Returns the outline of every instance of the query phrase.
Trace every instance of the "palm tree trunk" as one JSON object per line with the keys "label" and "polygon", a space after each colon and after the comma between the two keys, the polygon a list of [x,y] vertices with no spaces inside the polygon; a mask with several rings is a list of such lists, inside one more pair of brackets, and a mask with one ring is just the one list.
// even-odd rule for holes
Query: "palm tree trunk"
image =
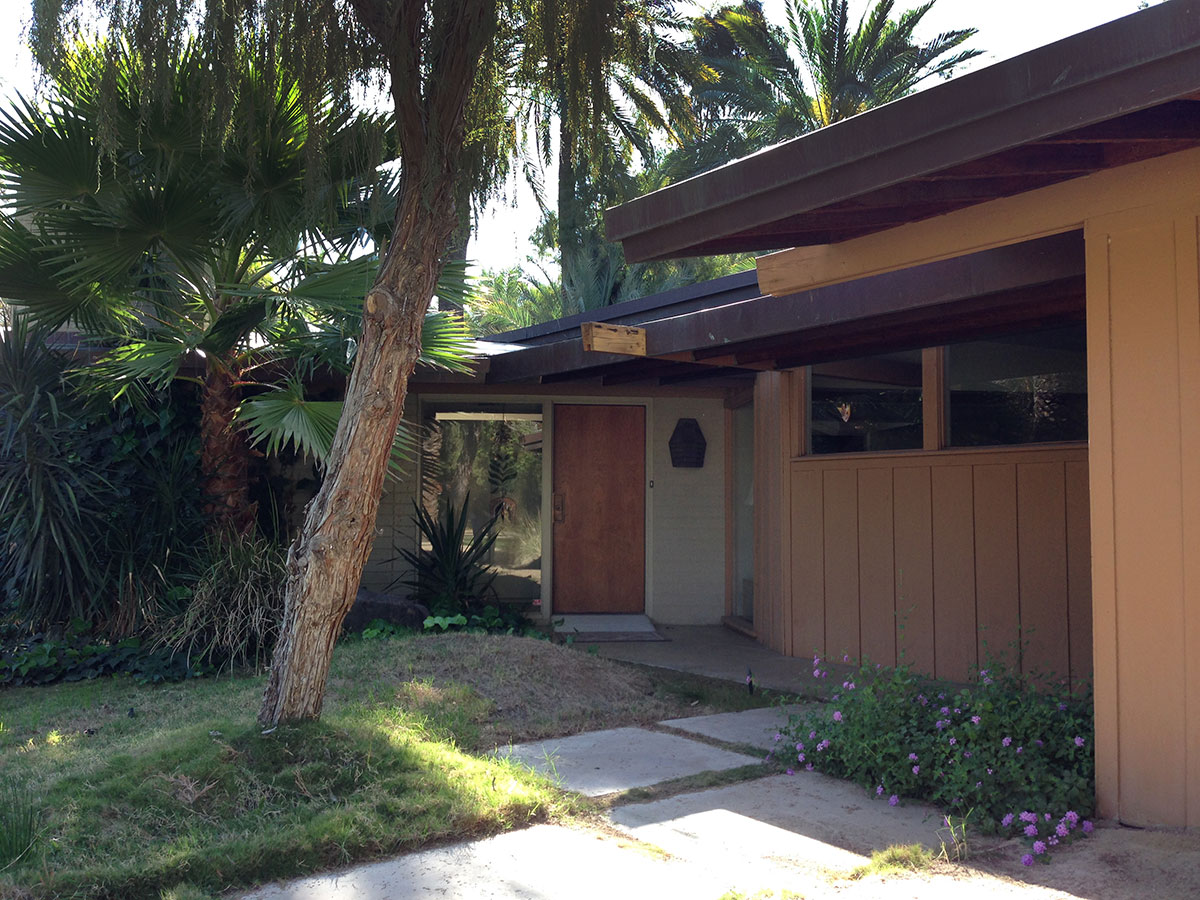
{"label": "palm tree trunk", "polygon": [[[586,284],[582,283],[582,276],[587,270],[583,257],[584,249],[582,234],[585,224],[582,206],[577,194],[579,174],[575,160],[573,139],[563,114],[560,121],[557,200],[558,234],[562,282],[566,303],[565,314],[579,312],[589,307]],[[561,109],[566,100],[560,102]]]}
{"label": "palm tree trunk", "polygon": [[255,526],[258,505],[250,501],[249,474],[252,454],[243,432],[232,423],[240,399],[232,371],[220,361],[210,358],[207,362],[207,369],[202,391],[200,436],[201,440],[200,462],[205,496],[205,512],[209,517],[210,529],[221,534],[245,534]]}

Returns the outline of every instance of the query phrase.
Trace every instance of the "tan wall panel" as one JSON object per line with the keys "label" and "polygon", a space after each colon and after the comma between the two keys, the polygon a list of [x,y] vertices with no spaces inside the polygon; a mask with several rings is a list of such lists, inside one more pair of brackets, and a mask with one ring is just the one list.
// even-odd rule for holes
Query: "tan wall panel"
{"label": "tan wall panel", "polygon": [[759,640],[774,651],[788,652],[783,629],[784,605],[780,587],[780,568],[782,561],[776,542],[780,534],[784,510],[788,508],[783,502],[783,480],[778,461],[778,449],[781,444],[780,421],[780,401],[781,373],[761,373],[756,379],[754,392],[755,454],[755,575],[754,624]]}
{"label": "tan wall panel", "polygon": [[825,651],[828,656],[840,658],[846,654],[856,659],[860,656],[859,635],[859,601],[858,506],[857,473],[852,470],[833,470],[823,472],[825,588]]}
{"label": "tan wall panel", "polygon": [[933,672],[935,667],[933,601],[932,499],[929,467],[897,467],[893,476],[895,504],[894,511],[896,607],[898,625],[897,652],[905,662],[922,672]]}
{"label": "tan wall panel", "polygon": [[1186,699],[1182,541],[1180,398],[1174,226],[1170,221],[1109,234],[1109,248],[1112,391],[1112,440],[1118,652],[1120,818],[1137,824],[1182,823],[1186,817],[1187,739],[1183,711]]}
{"label": "tan wall panel", "polygon": [[1092,660],[1091,549],[1088,471],[1086,462],[1072,461],[1065,465],[1066,487],[1068,603],[1070,671],[1072,684],[1090,678],[1093,670]]}
{"label": "tan wall panel", "polygon": [[[1017,530],[1016,468],[1014,464],[976,465],[973,470],[976,583],[976,606],[978,621],[978,656],[981,667],[995,660],[1014,666],[1019,662],[1020,601]],[[1081,462],[1086,476],[1086,463]]]}
{"label": "tan wall panel", "polygon": [[861,618],[860,629],[861,654],[865,660],[890,666],[896,663],[895,561],[894,554],[892,472],[890,468],[863,468],[858,471],[858,563]]}
{"label": "tan wall panel", "polygon": [[931,469],[932,489],[932,525],[934,556],[934,627],[937,677],[961,681],[967,680],[976,664],[977,627],[975,605],[974,511],[972,470],[970,466],[938,466]]}
{"label": "tan wall panel", "polygon": [[792,550],[791,554],[793,601],[791,645],[795,654],[803,656],[813,652],[825,655],[824,558],[823,522],[824,510],[822,476],[819,470],[806,470],[792,475]]}
{"label": "tan wall panel", "polygon": [[1025,648],[1021,666],[1026,673],[1034,672],[1050,680],[1066,679],[1070,673],[1067,628],[1067,588],[1065,471],[1063,463],[1031,463],[1017,465],[1018,539],[1020,575],[1022,636]]}

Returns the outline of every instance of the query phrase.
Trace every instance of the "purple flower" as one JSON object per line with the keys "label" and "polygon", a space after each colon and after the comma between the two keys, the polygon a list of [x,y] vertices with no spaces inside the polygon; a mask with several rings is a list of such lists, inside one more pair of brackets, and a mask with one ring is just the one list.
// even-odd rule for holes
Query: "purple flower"
{"label": "purple flower", "polygon": [[815,678],[819,678],[820,676],[820,670],[816,668],[814,668],[812,673],[812,677]]}
{"label": "purple flower", "polygon": [[1087,820],[1084,820],[1081,825],[1081,829],[1084,834],[1090,834],[1094,831],[1094,827],[1091,821]]}
{"label": "purple flower", "polygon": [[1039,840],[1034,842],[1032,846],[1032,849],[1035,854],[1040,855],[1045,853],[1047,848],[1045,842]]}
{"label": "purple flower", "polygon": [[1076,736],[1074,739],[1075,746],[1081,748],[1085,745],[1085,740],[1080,736]]}
{"label": "purple flower", "polygon": [[1046,814],[1045,812],[1043,817],[1045,821],[1049,822],[1052,818],[1051,814],[1047,812]]}
{"label": "purple flower", "polygon": [[1070,823],[1072,827],[1078,824],[1079,820],[1079,816],[1074,810],[1069,810],[1063,817]]}
{"label": "purple flower", "polygon": [[1038,833],[1037,825],[1033,824],[1027,824],[1024,829],[1024,834],[1028,837],[1036,837]]}
{"label": "purple flower", "polygon": [[972,724],[979,725],[981,721],[981,717],[977,715],[971,717]]}
{"label": "purple flower", "polygon": [[963,753],[963,757],[966,758],[971,758],[972,754],[971,751],[964,751]]}
{"label": "purple flower", "polygon": [[810,762],[808,763],[807,763],[805,767],[806,771],[813,771],[814,767],[812,763]]}
{"label": "purple flower", "polygon": [[1014,816],[1011,812],[1008,813],[1002,818],[1001,823],[1002,827],[1007,829],[1011,826],[1014,820]]}
{"label": "purple flower", "polygon": [[838,722],[842,722],[842,715],[841,711],[834,711],[833,716],[833,721]]}
{"label": "purple flower", "polygon": [[1059,842],[1059,838],[1056,836],[1050,836],[1047,843],[1051,846],[1057,846]]}
{"label": "purple flower", "polygon": [[1015,753],[1020,755],[1023,751],[1023,747],[1019,746],[1016,749]]}
{"label": "purple flower", "polygon": [[893,794],[888,799],[889,806],[894,807],[898,805],[899,799],[897,795]]}
{"label": "purple flower", "polygon": [[986,769],[986,771],[989,776],[993,774],[993,769],[989,767],[989,768]]}
{"label": "purple flower", "polygon": [[814,731],[810,731],[809,738],[810,740],[816,738],[816,732]]}
{"label": "purple flower", "polygon": [[944,706],[940,710],[941,715],[945,715],[949,714],[949,708]]}
{"label": "purple flower", "polygon": [[1061,711],[1065,711],[1067,708],[1067,704],[1061,701],[1058,705],[1058,710]]}
{"label": "purple flower", "polygon": [[802,751],[805,749],[803,743],[799,741],[796,745],[796,750],[798,751]]}
{"label": "purple flower", "polygon": [[788,768],[785,773],[789,776],[793,776],[795,773],[793,769],[792,768]]}
{"label": "purple flower", "polygon": [[907,756],[909,760],[914,762],[918,761],[918,755],[915,753],[911,753]]}
{"label": "purple flower", "polygon": [[1039,739],[1035,739],[1034,744],[1039,747],[1045,746],[1044,745],[1043,741]]}
{"label": "purple flower", "polygon": [[949,744],[952,746],[957,744],[957,740],[955,737],[951,736],[949,739]]}
{"label": "purple flower", "polygon": [[881,784],[876,787],[876,795],[881,796],[884,792],[884,788]]}
{"label": "purple flower", "polygon": [[782,740],[782,734],[778,732],[776,732],[773,737],[773,741],[778,742]]}
{"label": "purple flower", "polygon": [[954,711],[955,714],[961,714],[962,712],[961,708],[955,708]]}
{"label": "purple flower", "polygon": [[842,660],[843,663],[849,663],[850,661],[848,654],[844,654]]}
{"label": "purple flower", "polygon": [[847,686],[846,686],[848,690],[852,691],[856,689],[856,686],[854,682],[849,682]]}
{"label": "purple flower", "polygon": [[1006,747],[1010,746],[1012,742],[1012,738],[1009,736],[1007,736],[1002,739],[1002,746]]}
{"label": "purple flower", "polygon": [[1027,853],[1022,856],[1021,861],[1023,865],[1028,866],[1032,866],[1034,861],[1033,855]]}
{"label": "purple flower", "polygon": [[805,762],[806,758],[805,754],[803,753],[799,753],[797,757],[798,762]]}
{"label": "purple flower", "polygon": [[920,771],[920,766],[915,764],[912,768],[912,772],[914,775],[918,775]]}
{"label": "purple flower", "polygon": [[1033,823],[1037,821],[1037,816],[1031,812],[1027,811],[1024,811],[1019,814],[1019,819],[1024,822]]}

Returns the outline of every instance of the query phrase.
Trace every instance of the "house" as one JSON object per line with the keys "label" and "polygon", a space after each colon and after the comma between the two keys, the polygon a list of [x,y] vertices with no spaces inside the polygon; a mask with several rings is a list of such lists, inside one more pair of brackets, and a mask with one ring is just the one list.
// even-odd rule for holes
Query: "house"
{"label": "house", "polygon": [[[640,609],[664,622],[728,622],[784,654],[849,653],[885,663],[903,657],[930,674],[957,679],[1014,644],[1024,669],[1095,679],[1097,800],[1101,814],[1134,825],[1200,826],[1200,319],[1200,2],[1173,0],[953,80],[610,210],[607,231],[631,260],[740,251],[762,252],[754,273],[606,310],[597,327],[569,319],[517,334],[470,379],[414,384],[414,411],[482,416],[511,443],[510,416],[524,415],[520,441],[540,451],[539,557],[512,563],[514,579],[538,577],[544,611]],[[670,440],[700,432],[705,440],[703,466],[673,464]]]}

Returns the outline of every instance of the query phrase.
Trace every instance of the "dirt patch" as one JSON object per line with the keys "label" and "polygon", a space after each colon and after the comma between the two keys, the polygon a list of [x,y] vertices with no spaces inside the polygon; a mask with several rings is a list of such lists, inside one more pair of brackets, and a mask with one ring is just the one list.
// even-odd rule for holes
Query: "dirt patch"
{"label": "dirt patch", "polygon": [[376,691],[382,686],[380,676],[395,683],[429,682],[438,687],[467,686],[490,704],[485,721],[481,722],[477,748],[485,749],[510,743],[614,727],[646,724],[677,716],[706,714],[761,704],[763,700],[743,697],[737,686],[685,674],[651,670],[606,659],[575,649],[532,638],[456,633],[369,644],[387,657],[385,665],[377,658],[369,663],[371,671],[350,671],[334,678],[334,690],[361,692],[363,677],[374,678]]}

